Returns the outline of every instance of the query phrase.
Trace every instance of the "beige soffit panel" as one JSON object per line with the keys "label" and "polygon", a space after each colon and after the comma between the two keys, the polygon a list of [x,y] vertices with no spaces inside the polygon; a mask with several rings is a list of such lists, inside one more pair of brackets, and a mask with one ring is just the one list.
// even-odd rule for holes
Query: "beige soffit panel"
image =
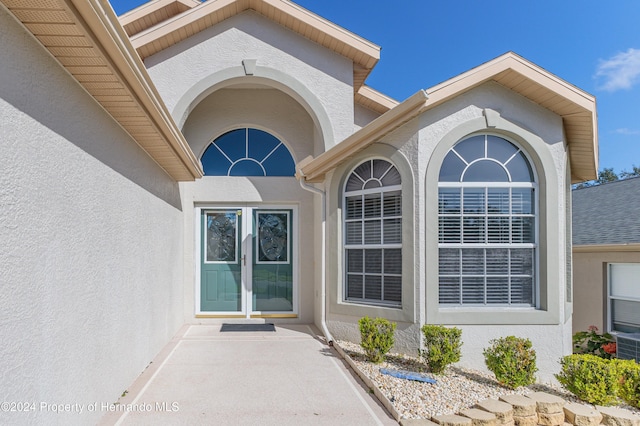
{"label": "beige soffit panel", "polygon": [[356,91],[363,85],[366,78],[380,58],[380,47],[344,29],[288,0],[209,0],[132,36],[131,40],[142,60],[158,52],[182,41],[201,31],[213,26],[222,21],[247,10],[252,10],[316,43],[352,60],[354,64],[354,90]]}
{"label": "beige soffit panel", "polygon": [[374,142],[382,136],[421,113],[437,106],[459,95],[489,81],[494,81],[548,109],[562,117],[569,150],[572,172],[572,184],[597,178],[598,155],[596,102],[594,97],[518,56],[510,52],[493,60],[427,90],[423,104],[419,106],[413,104],[416,100],[416,95],[401,103],[323,154],[314,159],[305,159],[298,165],[299,177],[303,176],[310,182],[322,181],[326,173],[356,152]]}
{"label": "beige soffit panel", "polygon": [[136,34],[194,7],[198,6],[201,2],[197,0],[153,0],[138,7],[122,15],[118,18],[121,24],[129,36]]}
{"label": "beige soffit panel", "polygon": [[381,114],[385,113],[399,104],[399,102],[365,85],[363,85],[354,95],[355,102],[366,108]]}
{"label": "beige soffit panel", "polygon": [[150,79],[143,64],[135,52],[107,0],[0,0],[7,8],[84,88],[172,178],[179,181],[192,180],[203,175],[199,162],[168,112]]}

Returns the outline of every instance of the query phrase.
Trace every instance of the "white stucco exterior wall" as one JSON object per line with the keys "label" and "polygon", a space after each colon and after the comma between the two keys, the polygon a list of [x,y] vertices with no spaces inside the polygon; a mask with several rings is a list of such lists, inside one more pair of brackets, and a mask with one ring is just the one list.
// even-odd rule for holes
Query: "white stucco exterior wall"
{"label": "white stucco exterior wall", "polygon": [[[178,187],[38,44],[0,7],[0,56],[8,60],[0,61],[0,251],[0,285],[3,294],[0,312],[0,389],[2,400],[57,404],[114,403],[182,324],[182,217]],[[102,412],[57,414],[45,409],[27,413],[3,413],[2,424],[96,424]]]}
{"label": "white stucco exterior wall", "polygon": [[[464,343],[461,366],[486,370],[482,351],[492,339],[510,334],[531,339],[538,354],[539,379],[544,382],[553,382],[561,357],[572,352],[570,309],[566,309],[566,255],[569,242],[566,237],[567,180],[567,153],[561,118],[547,110],[497,84],[489,83],[474,89],[424,113],[386,136],[359,154],[358,158],[376,157],[382,154],[380,146],[394,146],[413,172],[414,208],[402,211],[412,215],[412,236],[414,240],[411,250],[402,254],[410,256],[416,263],[402,273],[411,276],[414,283],[413,292],[403,293],[403,298],[409,298],[415,307],[415,326],[399,321],[396,348],[403,352],[412,349],[416,353],[422,340],[419,330],[421,323],[443,324],[462,328]],[[533,166],[537,168],[540,198],[539,250],[541,254],[539,283],[541,288],[539,309],[443,308],[438,307],[437,220],[437,184],[440,165],[449,148],[456,142],[474,132],[485,132],[502,135],[520,144],[530,155]],[[341,310],[340,288],[333,293],[337,299],[331,301],[329,322],[337,337],[358,341],[357,320],[363,315],[392,317],[382,307],[357,307],[351,317]],[[342,285],[342,265],[339,254],[332,259],[337,287]],[[349,168],[338,167],[331,179],[333,190],[340,190],[335,183]],[[330,229],[340,231],[340,215],[336,213],[329,223]],[[331,195],[335,211],[339,212],[340,194]],[[485,114],[492,114],[495,122],[488,123]],[[408,238],[403,228],[403,242]],[[340,245],[338,237],[333,244]]]}
{"label": "white stucco exterior wall", "polygon": [[[176,121],[181,125],[198,102],[213,91],[228,85],[258,81],[284,91],[300,102],[308,111],[321,131],[323,140],[318,141],[323,150],[317,150],[316,155],[350,135],[353,131],[354,110],[353,101],[353,64],[350,60],[316,44],[252,12],[245,12],[230,18],[146,59],[145,63],[155,84]],[[242,64],[244,59],[256,59],[256,69],[253,76],[246,76]]]}

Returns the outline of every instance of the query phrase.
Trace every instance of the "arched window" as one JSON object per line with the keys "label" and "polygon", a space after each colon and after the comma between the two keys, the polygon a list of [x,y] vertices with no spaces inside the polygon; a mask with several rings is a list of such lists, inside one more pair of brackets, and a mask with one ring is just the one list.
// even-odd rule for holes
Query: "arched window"
{"label": "arched window", "polygon": [[348,301],[393,306],[401,306],[402,297],[402,203],[400,174],[394,165],[384,160],[372,159],[362,163],[352,171],[345,184],[344,197],[344,250],[345,280],[344,299]]}
{"label": "arched window", "polygon": [[537,215],[534,172],[524,152],[512,143],[500,137],[489,135],[478,135],[459,141],[447,154],[442,164],[439,179],[439,301],[440,305],[491,306],[536,306],[536,251],[537,247],[536,224]]}
{"label": "arched window", "polygon": [[295,176],[295,163],[286,146],[279,140],[272,135],[261,130],[248,128],[234,130],[224,134],[211,143],[202,156],[201,160],[205,175],[222,176]]}

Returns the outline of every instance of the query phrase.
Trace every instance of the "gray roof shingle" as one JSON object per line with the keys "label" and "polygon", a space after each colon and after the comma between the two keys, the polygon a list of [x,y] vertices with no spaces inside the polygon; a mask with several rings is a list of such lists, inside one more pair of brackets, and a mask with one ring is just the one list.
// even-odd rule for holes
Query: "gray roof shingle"
{"label": "gray roof shingle", "polygon": [[572,190],[573,245],[617,244],[634,243],[640,243],[640,177],[636,177],[590,187]]}

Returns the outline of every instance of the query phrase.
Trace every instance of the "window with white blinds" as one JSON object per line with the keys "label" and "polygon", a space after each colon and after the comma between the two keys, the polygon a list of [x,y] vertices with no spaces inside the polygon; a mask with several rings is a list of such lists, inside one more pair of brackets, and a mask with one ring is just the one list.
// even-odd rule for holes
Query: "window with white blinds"
{"label": "window with white blinds", "polygon": [[360,164],[349,176],[345,184],[344,199],[344,250],[345,282],[344,297],[347,301],[393,306],[400,306],[402,299],[402,208],[401,179],[398,171],[388,160],[372,159]]}
{"label": "window with white blinds", "polygon": [[536,266],[536,186],[532,168],[524,153],[512,143],[500,137],[489,135],[478,135],[459,141],[444,158],[439,177],[438,209],[439,231],[439,304],[446,306],[535,306]]}
{"label": "window with white blinds", "polygon": [[609,331],[615,332],[632,333],[636,333],[640,332],[640,263],[618,263],[614,264],[609,264],[609,281],[608,304]]}

